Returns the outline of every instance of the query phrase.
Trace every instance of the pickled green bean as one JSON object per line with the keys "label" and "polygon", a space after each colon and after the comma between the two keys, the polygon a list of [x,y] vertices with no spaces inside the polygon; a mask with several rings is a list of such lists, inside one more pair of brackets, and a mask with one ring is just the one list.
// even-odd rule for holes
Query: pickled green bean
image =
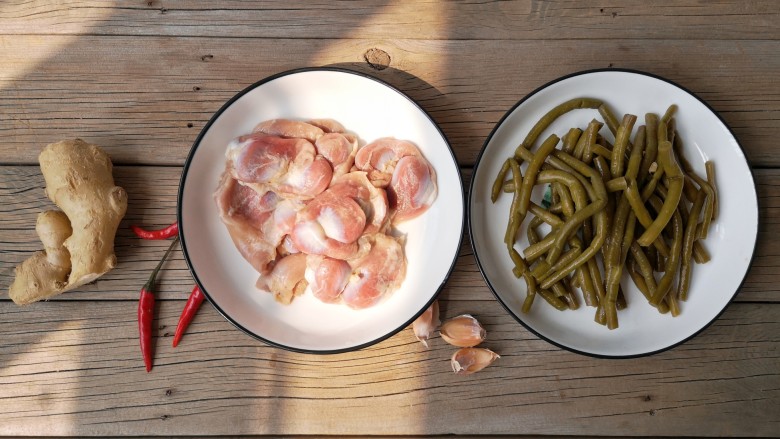
{"label": "pickled green bean", "polygon": [[556,181],[551,183],[554,192],[559,200],[561,204],[563,213],[565,218],[573,217],[574,211],[574,205],[572,200],[572,196],[569,191],[562,183]]}
{"label": "pickled green bean", "polygon": [[546,223],[554,228],[559,226],[564,223],[559,217],[535,203],[532,202],[530,205],[529,210],[532,214],[541,219]]}
{"label": "pickled green bean", "polygon": [[710,261],[710,256],[708,252],[704,246],[698,240],[694,242],[693,249],[693,255],[694,261],[698,264],[704,264]]}
{"label": "pickled green bean", "polygon": [[[602,103],[600,100],[587,98],[576,98],[565,102],[555,107],[546,113],[531,129],[522,143],[518,148],[522,148],[528,150],[532,147],[536,140],[547,127],[560,116],[572,110],[589,108],[592,109],[598,108]],[[519,156],[517,149],[514,155]]]}
{"label": "pickled green bean", "polygon": [[603,209],[604,203],[597,200],[584,208],[577,211],[569,218],[565,222],[557,231],[555,240],[552,246],[547,253],[547,262],[551,265],[555,263],[561,254],[564,246],[566,242],[583,222]]}
{"label": "pickled green bean", "polygon": [[551,305],[559,311],[563,311],[569,309],[568,305],[562,301],[551,292],[546,289],[539,289],[538,294],[543,298]]}
{"label": "pickled green bean", "polygon": [[636,181],[632,180],[629,183],[625,193],[627,200],[640,223],[646,228],[651,226],[653,222],[653,218],[649,212],[645,207],[636,185]]}
{"label": "pickled green bean", "polygon": [[629,212],[629,216],[628,216],[624,230],[624,234],[623,239],[621,246],[621,250],[620,261],[621,266],[625,266],[626,261],[630,246],[634,242],[634,238],[636,229],[636,223],[637,223],[635,214],[633,212]]}
{"label": "pickled green bean", "polygon": [[[637,219],[643,227],[647,228],[651,226],[654,220],[645,206],[636,186],[636,182],[632,180],[629,182],[627,190],[624,193]],[[661,237],[657,237],[652,244],[656,247],[660,254],[666,257],[669,255],[669,247]]]}
{"label": "pickled green bean", "polygon": [[682,248],[682,257],[681,255],[682,265],[679,280],[679,299],[686,302],[690,285],[692,265],[691,261],[693,250],[693,245],[696,239],[697,226],[699,217],[704,204],[705,194],[702,190],[695,200],[691,208],[684,232],[684,236]]}
{"label": "pickled green bean", "polygon": [[[625,270],[647,301],[661,313],[680,314],[679,300],[687,299],[693,262],[702,263],[710,259],[699,238],[706,235],[705,221],[713,221],[718,209],[714,165],[705,163],[706,179],[696,176],[682,153],[682,139],[676,130],[675,105],[670,106],[661,118],[651,113],[645,114],[645,125],[637,127],[635,136],[631,135],[637,117],[627,114],[619,121],[604,103],[595,99],[579,98],[565,102],[549,111],[535,124],[515,151],[512,160],[506,161],[491,188],[491,200],[495,202],[502,192],[512,193],[512,205],[505,240],[514,265],[513,273],[525,281],[528,290],[521,311],[530,312],[535,296],[540,295],[557,309],[576,309],[579,305],[574,288],[581,289],[585,306],[596,306],[594,321],[613,329],[618,326],[618,312],[629,304],[620,281]],[[536,143],[547,128],[561,115],[577,108],[597,108],[604,122],[593,120],[584,128],[570,128],[561,140],[551,134],[544,142]],[[521,251],[514,249],[515,239],[529,212],[533,214],[527,229],[529,245]],[[530,200],[536,185],[548,185],[543,208]],[[615,137],[614,146],[598,132],[605,123]],[[545,237],[538,228],[544,223],[551,227]],[[527,169],[521,172],[519,163],[527,163]],[[683,197],[694,204],[691,211]],[[562,149],[555,148],[562,140]],[[662,273],[657,281],[655,272]]]}
{"label": "pickled green bean", "polygon": [[[595,286],[587,265],[579,266],[575,271],[575,279],[580,278],[580,288],[581,288],[586,306],[594,307],[598,305],[599,300]],[[576,236],[571,239],[572,248],[578,247],[582,250],[583,244]],[[590,262],[592,259],[595,263],[595,259],[591,258]]]}
{"label": "pickled green bean", "polygon": [[552,247],[549,248],[548,257],[548,263],[553,265],[562,252],[563,247],[568,239],[568,235],[573,227],[576,227],[583,216],[588,215],[590,211],[585,204],[587,202],[586,193],[582,184],[578,179],[571,174],[558,170],[546,170],[539,172],[537,180],[541,183],[560,183],[566,186],[570,190],[571,198],[577,211],[578,211],[569,218],[555,231],[550,235],[555,234],[555,241]]}
{"label": "pickled green bean", "polygon": [[584,153],[585,143],[586,137],[584,132],[583,132],[577,142],[575,146],[574,151],[570,154],[573,156],[579,158],[577,159],[582,159],[582,157]]}
{"label": "pickled green bean", "polygon": [[678,107],[676,104],[671,104],[668,108],[663,116],[662,115],[661,121],[665,123],[668,123],[669,121],[677,111]]}
{"label": "pickled green bean", "polygon": [[627,308],[628,305],[621,285],[619,285],[618,288],[618,294],[616,302],[616,307],[618,311]]}
{"label": "pickled green bean", "polygon": [[513,269],[513,273],[515,277],[520,278],[523,274],[527,272],[529,268],[527,263],[514,248],[514,246],[508,245],[507,247],[509,255],[515,266]]}
{"label": "pickled green bean", "polygon": [[523,250],[523,253],[526,260],[532,263],[548,252],[548,251],[552,246],[555,240],[557,234],[551,233],[546,236],[539,242],[535,244],[530,245]]}
{"label": "pickled green bean", "polygon": [[510,217],[504,240],[506,244],[510,246],[514,244],[516,237],[517,231],[525,218],[525,214],[520,212],[519,206],[520,200],[522,175],[518,161],[513,158],[510,158],[510,165],[513,175],[513,181],[515,188],[513,199],[510,208]]}
{"label": "pickled green bean", "polygon": [[584,147],[582,159],[585,163],[589,164],[592,162],[593,154],[593,146],[595,145],[598,132],[603,125],[602,123],[595,120],[592,120],[589,124],[584,133],[585,137]]}
{"label": "pickled green bean", "polygon": [[550,265],[546,261],[542,260],[534,264],[531,270],[531,274],[534,278],[538,280],[543,277],[545,273],[549,272]]}
{"label": "pickled green bean", "polygon": [[611,159],[612,151],[603,145],[598,143],[596,143],[591,147],[592,149],[592,153],[605,158],[607,159]]}
{"label": "pickled green bean", "polygon": [[535,278],[539,281],[543,280],[550,272],[554,272],[566,265],[576,258],[581,254],[582,248],[580,247],[575,247],[566,251],[558,260],[554,265],[550,265],[547,261],[540,261],[538,264],[540,271],[532,270]]}
{"label": "pickled green bean", "polygon": [[605,183],[607,191],[611,193],[616,192],[623,191],[627,189],[628,185],[626,177],[620,176],[622,177],[615,178],[610,180]]}
{"label": "pickled green bean", "polygon": [[538,217],[534,217],[529,224],[527,228],[527,234],[528,240],[530,244],[534,244],[540,241],[536,228],[544,222]]}
{"label": "pickled green bean", "polygon": [[690,173],[691,179],[692,177],[706,194],[705,203],[703,209],[704,215],[701,224],[699,224],[697,231],[697,239],[706,239],[708,234],[714,210],[715,192],[708,182],[695,174],[696,173]]}
{"label": "pickled green bean", "polygon": [[657,169],[650,180],[642,189],[641,195],[643,202],[647,200],[655,191],[658,183],[662,178],[664,174],[663,173],[662,169]]}
{"label": "pickled green bean", "polygon": [[567,305],[568,309],[575,310],[579,308],[579,304],[575,296],[567,286],[566,281],[566,277],[559,282],[552,286],[553,293],[564,301]]}
{"label": "pickled green bean", "polygon": [[539,287],[544,288],[548,287],[566,276],[572,271],[583,264],[589,259],[596,255],[606,239],[607,231],[603,210],[606,205],[607,192],[602,179],[601,174],[589,166],[560,150],[554,150],[553,156],[572,168],[581,175],[586,177],[590,180],[590,184],[583,184],[592,201],[590,205],[575,214],[575,216],[590,209],[594,211],[596,233],[593,240],[587,248],[578,257],[563,268],[544,280]]}
{"label": "pickled green bean", "polygon": [[531,276],[530,272],[526,271],[523,275],[523,279],[526,281],[527,289],[527,294],[522,306],[522,312],[525,313],[529,312],[532,305],[535,297],[539,291],[537,285],[536,280]]}
{"label": "pickled green bean", "polygon": [[631,150],[628,163],[626,169],[625,178],[628,180],[634,180],[638,178],[638,176],[645,147],[646,127],[643,125],[638,128],[633,147]]}
{"label": "pickled green bean", "polygon": [[637,178],[638,182],[643,183],[648,175],[651,165],[656,161],[658,141],[657,134],[658,116],[652,113],[647,113],[645,116],[646,132],[645,151],[640,166],[640,170]]}
{"label": "pickled green bean", "polygon": [[582,130],[578,128],[571,128],[563,138],[563,145],[562,147],[564,151],[571,154],[574,150],[581,135],[582,134]]}
{"label": "pickled green bean", "polygon": [[[641,247],[635,242],[631,244],[629,249],[632,257],[636,264],[642,277],[643,278],[649,294],[645,296],[649,303],[657,287],[656,281],[653,272],[653,267]],[[661,301],[656,307],[660,313],[664,314],[668,312],[668,307],[665,302]]]}
{"label": "pickled green bean", "polygon": [[[597,137],[597,143],[604,146],[606,148],[611,151],[613,149],[613,145],[610,141],[605,138],[600,134],[598,134]],[[610,156],[611,158],[611,154],[610,152]]]}
{"label": "pickled green bean", "polygon": [[[664,275],[658,283],[657,288],[651,300],[651,304],[658,306],[667,295],[671,289],[673,280],[677,274],[680,264],[683,236],[683,227],[681,217],[676,208],[673,209],[672,222],[673,238],[670,252],[670,256],[666,261]],[[649,201],[656,211],[663,211],[666,207],[666,202],[671,197],[667,197],[667,200],[662,202],[658,197],[652,196]],[[674,303],[669,303],[670,309],[672,309]],[[659,155],[661,152],[662,145],[659,145]],[[671,195],[671,187],[669,192]]]}
{"label": "pickled green bean", "polygon": [[616,117],[612,111],[605,104],[601,104],[598,108],[600,114],[604,120],[608,128],[613,135],[616,136],[619,128],[619,123]]}
{"label": "pickled green bean", "polygon": [[633,267],[627,267],[626,270],[634,283],[646,299],[650,301],[651,295],[649,289],[644,279],[641,274],[634,270]]}
{"label": "pickled green bean", "polygon": [[510,160],[512,159],[507,159],[502,166],[500,171],[493,184],[491,194],[491,200],[494,204],[496,202],[499,196],[503,186],[505,177],[508,172],[510,168]]}
{"label": "pickled green bean", "polygon": [[578,270],[576,270],[571,280],[570,285],[573,289],[581,288],[581,281],[580,276],[581,272]]}
{"label": "pickled green bean", "polygon": [[614,329],[618,327],[616,302],[617,298],[619,284],[622,273],[622,264],[620,264],[621,247],[629,214],[631,210],[631,207],[626,196],[621,196],[614,216],[610,237],[611,244],[604,254],[604,262],[606,281],[606,295],[604,307],[606,314],[607,328]]}
{"label": "pickled green bean", "polygon": [[533,158],[529,163],[522,181],[522,186],[520,190],[520,196],[518,206],[519,211],[521,215],[525,215],[528,210],[531,194],[533,187],[536,183],[537,174],[541,169],[544,162],[548,155],[554,150],[560,139],[556,135],[552,134],[545,140],[539,149],[534,155]]}
{"label": "pickled green bean", "polygon": [[672,218],[677,209],[682,194],[683,186],[683,177],[682,172],[673,153],[671,144],[667,141],[663,141],[659,145],[658,155],[659,163],[670,180],[670,184],[668,192],[663,208],[658,214],[653,222],[638,239],[639,244],[646,247],[653,243],[663,230]]}
{"label": "pickled green bean", "polygon": [[719,211],[719,207],[718,192],[716,182],[716,177],[714,165],[714,161],[705,161],[705,167],[708,184],[710,185],[713,190],[714,194],[713,203],[713,212],[711,218],[713,220],[717,219]]}
{"label": "pickled green bean", "polygon": [[617,130],[614,148],[612,151],[612,156],[610,164],[611,176],[616,177],[624,175],[625,154],[627,150],[629,138],[631,134],[634,124],[637,118],[636,116],[630,114],[626,114]]}
{"label": "pickled green bean", "polygon": [[657,131],[657,140],[659,147],[662,142],[664,142],[668,141],[668,128],[667,123],[662,120],[658,122]]}
{"label": "pickled green bean", "polygon": [[679,316],[680,310],[678,300],[678,296],[676,288],[672,287],[667,295],[665,299],[668,304],[670,310],[671,316],[675,317]]}
{"label": "pickled green bean", "polygon": [[[600,157],[594,157],[594,165],[596,169],[602,177],[602,180],[605,184],[613,178],[606,158]],[[604,210],[605,219],[607,230],[610,230],[612,226],[613,216],[615,209],[615,197],[607,195],[607,203]],[[606,251],[610,244],[609,237],[607,236],[602,248],[602,253]]]}

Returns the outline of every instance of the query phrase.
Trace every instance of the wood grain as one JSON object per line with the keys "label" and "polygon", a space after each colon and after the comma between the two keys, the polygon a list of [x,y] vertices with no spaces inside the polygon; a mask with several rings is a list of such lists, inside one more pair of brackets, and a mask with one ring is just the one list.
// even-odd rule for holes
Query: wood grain
{"label": "wood grain", "polygon": [[[119,265],[115,270],[77,292],[73,292],[55,297],[56,301],[85,300],[130,300],[136,298],[139,290],[163,253],[168,243],[138,240],[128,229],[129,224],[142,224],[148,227],[161,227],[175,221],[176,197],[181,169],[172,167],[120,166],[115,168],[116,183],[125,188],[130,195],[127,214],[120,227],[116,244]],[[4,249],[0,254],[0,300],[8,300],[5,293],[12,280],[12,268],[41,247],[34,230],[35,218],[40,211],[54,207],[43,193],[44,182],[37,166],[0,166],[0,199],[4,201],[0,209],[0,246]],[[780,264],[780,244],[769,238],[780,233],[780,204],[775,200],[780,199],[780,169],[757,170],[759,194],[760,220],[763,224],[755,260],[736,301],[780,302],[780,275],[775,268]],[[468,237],[464,236],[456,267],[443,293],[452,301],[490,301],[494,299],[481,276],[473,256]],[[185,299],[190,291],[192,280],[180,252],[176,252],[166,266],[159,283],[160,297],[164,299]],[[471,171],[464,168],[463,173],[466,187],[468,187]]]}
{"label": "wood grain", "polygon": [[[472,165],[489,132],[505,112],[522,97],[550,80],[580,70],[612,66],[644,70],[676,81],[703,97],[731,126],[754,166],[780,166],[780,149],[774,147],[780,133],[780,83],[767,80],[780,71],[780,43],[773,40],[750,41],[660,40],[499,41],[479,40],[448,41],[373,39],[328,40],[324,39],[182,38],[102,36],[0,36],[0,56],[4,62],[0,77],[0,164],[32,164],[41,146],[66,137],[81,137],[105,147],[118,164],[181,165],[195,138],[210,117],[235,93],[263,77],[297,67],[335,65],[371,74],[405,91],[433,116],[448,137],[462,166]],[[370,48],[385,51],[390,57],[389,67],[378,71],[366,64],[363,56]]]}
{"label": "wood grain", "polygon": [[418,1],[314,1],[292,6],[285,0],[250,2],[236,0],[219,2],[183,1],[148,1],[126,0],[108,2],[97,0],[35,1],[11,2],[0,7],[1,34],[64,34],[150,35],[285,38],[382,38],[461,39],[652,39],[780,39],[776,24],[780,15],[773,0],[695,2],[667,0],[650,3],[639,0],[584,1],[572,0],[554,2],[530,0],[507,2],[460,1],[456,2]]}
{"label": "wood grain", "polygon": [[4,342],[0,351],[1,435],[115,435],[303,434],[327,431],[332,434],[522,434],[619,435],[626,431],[645,436],[748,436],[775,435],[780,427],[776,405],[780,394],[780,306],[733,304],[715,324],[681,347],[647,358],[617,361],[592,359],[557,349],[517,326],[496,302],[441,302],[445,317],[465,312],[476,314],[488,330],[487,346],[503,356],[492,366],[474,376],[454,376],[447,361],[454,349],[437,337],[426,351],[407,329],[379,345],[354,353],[326,356],[295,354],[268,347],[237,331],[209,307],[203,307],[178,349],[170,348],[170,336],[180,308],[175,302],[163,302],[158,308],[159,324],[154,370],[147,374],[143,369],[136,337],[135,302],[49,302],[21,308],[7,302],[0,303],[0,329]]}
{"label": "wood grain", "polygon": [[[780,247],[780,151],[776,144],[780,136],[780,9],[776,0],[638,0],[398,1],[176,0],[12,0],[0,2],[0,339],[0,436],[153,436],[282,435],[311,438],[356,435],[387,437],[521,435],[525,437],[774,436],[780,433]],[[451,141],[467,185],[478,152],[492,127],[516,101],[550,80],[579,70],[614,67],[638,69],[666,77],[697,93],[729,123],[756,170],[761,226],[755,260],[739,295],[717,321],[688,343],[652,357],[617,361],[593,359],[557,349],[517,324],[494,298],[480,276],[466,235],[453,273],[439,297],[444,318],[468,312],[477,316],[489,332],[485,345],[503,356],[486,370],[470,377],[454,376],[447,361],[455,350],[437,337],[426,351],[407,329],[379,344],[358,352],[329,356],[308,356],[272,348],[236,330],[210,306],[203,306],[178,349],[171,348],[171,336],[193,280],[178,251],[159,277],[155,369],[145,373],[138,348],[136,314],[138,291],[167,245],[133,238],[127,225],[165,226],[175,219],[176,193],[182,164],[197,134],[227,99],[259,79],[289,69],[328,64],[373,75],[404,91],[430,113]],[[77,136],[104,146],[114,160],[116,181],[130,192],[130,205],[117,239],[118,268],[91,285],[27,307],[16,307],[6,296],[14,265],[41,247],[32,227],[39,211],[53,207],[45,197],[36,157],[46,143]]]}

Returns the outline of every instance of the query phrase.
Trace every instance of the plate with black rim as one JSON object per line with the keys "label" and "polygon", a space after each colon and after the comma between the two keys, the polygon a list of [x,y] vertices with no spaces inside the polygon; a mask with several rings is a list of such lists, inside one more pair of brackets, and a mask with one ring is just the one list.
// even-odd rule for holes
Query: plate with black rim
{"label": "plate with black rim", "polygon": [[[453,269],[463,235],[465,206],[459,170],[452,150],[445,136],[426,112],[410,98],[397,89],[368,75],[336,68],[308,68],[280,73],[253,84],[228,101],[209,121],[195,141],[184,167],[179,188],[178,213],[181,242],[186,261],[196,281],[209,300],[224,317],[244,332],[271,345],[298,352],[324,354],[356,350],[384,340],[407,326],[432,303]],[[358,137],[361,146],[380,137],[393,137],[410,141],[418,146],[436,172],[438,195],[430,209],[420,216],[397,226],[398,231],[406,237],[407,274],[401,286],[373,307],[355,311],[343,305],[322,303],[307,292],[285,305],[276,302],[271,294],[254,288],[258,274],[240,255],[221,221],[213,196],[225,167],[225,152],[229,142],[234,138],[251,132],[258,122],[278,118],[303,120],[322,118],[335,119]]]}
{"label": "plate with black rim", "polygon": [[[755,182],[742,148],[729,128],[714,110],[695,94],[668,80],[644,72],[616,69],[582,71],[565,76],[542,86],[521,100],[506,113],[489,135],[477,160],[467,201],[469,230],[474,254],[483,277],[498,300],[519,323],[549,343],[577,353],[604,358],[628,358],[658,353],[687,341],[715,321],[735,296],[743,282],[753,258],[758,231],[758,206]],[[548,111],[560,103],[578,97],[602,99],[619,117],[627,113],[639,116],[632,136],[643,122],[645,113],[652,112],[662,115],[671,104],[677,104],[676,122],[686,156],[698,174],[705,175],[704,163],[711,159],[715,164],[717,185],[720,205],[718,217],[712,224],[707,240],[701,242],[712,257],[708,263],[694,265],[688,301],[681,302],[681,315],[661,314],[649,304],[626,274],[620,281],[629,307],[618,312],[620,326],[612,331],[594,322],[595,308],[582,305],[576,310],[557,311],[538,296],[528,314],[520,312],[527,288],[523,281],[514,277],[512,263],[503,242],[512,194],[503,195],[493,204],[490,198],[491,187],[504,161],[513,154],[533,125]],[[579,109],[565,114],[556,120],[541,134],[540,140],[555,132],[561,138],[572,127],[585,128],[592,119],[601,119],[597,110]],[[528,244],[524,225],[514,247],[521,252]],[[615,141],[605,125],[600,132],[609,141]],[[540,203],[543,189],[540,185],[534,192],[534,199]]]}

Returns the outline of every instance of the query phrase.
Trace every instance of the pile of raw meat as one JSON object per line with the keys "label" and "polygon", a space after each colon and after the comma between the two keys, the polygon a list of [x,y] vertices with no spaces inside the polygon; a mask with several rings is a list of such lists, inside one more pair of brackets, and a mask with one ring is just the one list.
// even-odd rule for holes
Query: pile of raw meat
{"label": "pile of raw meat", "polygon": [[329,303],[342,302],[352,308],[365,308],[373,305],[403,282],[406,271],[403,237],[397,237],[392,226],[419,216],[430,207],[437,195],[435,171],[416,146],[408,142],[391,138],[381,138],[360,148],[356,135],[348,133],[340,123],[329,119],[302,121],[276,119],[259,123],[251,133],[232,140],[226,151],[226,167],[215,195],[221,219],[240,253],[260,274],[256,287],[274,294],[278,301],[288,304],[309,287],[316,298]]}

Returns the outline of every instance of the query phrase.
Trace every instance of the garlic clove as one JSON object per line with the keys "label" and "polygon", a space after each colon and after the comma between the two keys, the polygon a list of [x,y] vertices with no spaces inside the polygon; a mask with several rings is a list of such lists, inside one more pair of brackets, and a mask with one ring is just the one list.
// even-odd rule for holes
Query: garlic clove
{"label": "garlic clove", "polygon": [[448,343],[457,347],[472,347],[477,345],[486,339],[486,332],[477,319],[470,315],[466,314],[451,319],[443,323],[440,330],[441,337]]}
{"label": "garlic clove", "polygon": [[430,307],[413,322],[413,330],[416,337],[427,349],[428,346],[427,341],[439,325],[440,325],[438,301],[434,301]]}
{"label": "garlic clove", "polygon": [[451,359],[451,365],[453,370],[456,374],[463,375],[471,374],[481,370],[493,363],[497,359],[501,357],[497,354],[489,349],[470,347],[472,348],[462,348],[454,353]]}

